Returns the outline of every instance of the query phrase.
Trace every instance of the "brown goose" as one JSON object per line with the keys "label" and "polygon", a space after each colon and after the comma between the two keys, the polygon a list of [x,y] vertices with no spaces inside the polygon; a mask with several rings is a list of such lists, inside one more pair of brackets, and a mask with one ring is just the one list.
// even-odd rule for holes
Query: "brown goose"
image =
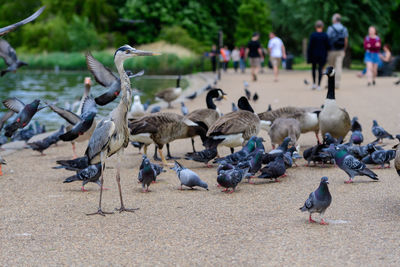
{"label": "brown goose", "polygon": [[171,102],[175,100],[180,96],[182,92],[182,88],[180,86],[181,76],[179,75],[177,79],[177,84],[175,88],[169,88],[162,90],[156,94],[156,97],[163,100],[168,103],[168,108],[172,108]]}
{"label": "brown goose", "polygon": [[129,123],[129,127],[131,131],[131,140],[139,135],[145,142],[144,138],[150,139],[157,145],[161,159],[164,165],[168,164],[162,152],[163,146],[177,139],[181,139],[191,137],[197,135],[205,136],[205,131],[195,123],[181,115],[173,113],[152,113]]}
{"label": "brown goose", "polygon": [[241,110],[229,113],[221,117],[213,124],[212,124],[207,133],[207,137],[211,137],[207,142],[207,147],[226,146],[231,148],[231,151],[233,151],[235,147],[244,145],[243,143],[259,133],[260,127],[260,121],[259,117],[255,114],[246,97],[241,97],[238,102],[238,105]]}
{"label": "brown goose", "polygon": [[[207,93],[206,98],[206,102],[207,108],[201,109],[197,109],[193,111],[186,115],[185,117],[194,122],[205,129],[204,130],[207,132],[210,126],[220,117],[220,113],[218,109],[213,100],[214,99],[219,99],[221,98],[226,99],[226,94],[220,89],[212,89]],[[192,137],[192,144],[193,152],[196,152],[194,145],[194,140]]]}
{"label": "brown goose", "polygon": [[326,133],[330,133],[334,138],[339,139],[339,138],[343,139],[351,129],[351,122],[350,117],[346,110],[338,106],[335,99],[335,69],[331,66],[327,68],[325,73],[328,77],[328,91],[327,96],[324,103],[324,106],[319,116],[319,126],[323,137]]}

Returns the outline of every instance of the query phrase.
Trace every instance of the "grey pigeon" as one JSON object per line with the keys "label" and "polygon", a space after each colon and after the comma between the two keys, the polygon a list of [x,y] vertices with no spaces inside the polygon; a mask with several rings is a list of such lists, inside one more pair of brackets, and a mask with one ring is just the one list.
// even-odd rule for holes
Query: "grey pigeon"
{"label": "grey pigeon", "polygon": [[310,213],[309,218],[309,222],[314,223],[316,222],[312,219],[312,213],[320,213],[321,217],[321,219],[320,224],[324,225],[328,224],[328,223],[324,221],[323,216],[326,210],[330,205],[332,201],[332,199],[328,186],[329,182],[327,177],[322,177],[321,180],[319,187],[313,192],[309,195],[308,199],[305,201],[304,206],[299,209],[302,211],[307,211]]}
{"label": "grey pigeon", "polygon": [[34,20],[38,17],[39,17],[45,8],[45,6],[42,7],[30,16],[18,22],[8,26],[0,28],[0,36],[6,35],[8,33],[16,29],[21,26],[26,24]]}
{"label": "grey pigeon", "polygon": [[233,153],[225,157],[221,158],[217,158],[214,162],[215,163],[222,161],[225,161],[231,163],[236,163],[247,158],[249,154],[255,150],[257,143],[257,137],[253,135],[241,150]]}
{"label": "grey pigeon", "polygon": [[[374,164],[381,165],[377,168],[384,168],[386,163],[387,164],[388,164],[387,168],[390,168],[390,161],[394,159],[396,155],[396,150],[376,150],[378,151],[374,151],[370,156],[372,163]],[[364,158],[362,161],[367,164],[370,164],[370,162]]]}
{"label": "grey pigeon", "polygon": [[85,154],[85,156],[78,158],[70,160],[58,160],[55,162],[61,166],[53,167],[55,169],[60,169],[65,168],[63,169],[74,171],[78,171],[86,168],[89,166],[89,162],[87,157]]}
{"label": "grey pigeon", "polygon": [[355,176],[367,176],[374,180],[379,180],[374,172],[367,168],[365,164],[350,154],[344,149],[336,150],[335,145],[331,144],[327,151],[327,152],[333,156],[337,165],[348,174],[349,180],[345,183],[352,183]]}
{"label": "grey pigeon", "polygon": [[41,155],[44,155],[43,152],[45,150],[51,146],[52,145],[57,143],[60,139],[59,140],[60,136],[64,133],[64,125],[62,125],[58,131],[47,137],[42,140],[37,141],[32,143],[28,143],[28,144],[32,149],[41,153]]}
{"label": "grey pigeon", "polygon": [[285,165],[283,157],[283,154],[279,154],[276,158],[265,167],[261,169],[261,173],[262,174],[257,177],[260,178],[275,179],[275,182],[278,182],[278,178],[284,175],[286,171]]}
{"label": "grey pigeon", "polygon": [[147,110],[151,102],[149,99],[143,104],[144,111],[148,111]]}
{"label": "grey pigeon", "polygon": [[221,171],[232,170],[236,167],[235,166],[229,163],[225,162],[220,162],[217,168],[217,174],[219,175]]}
{"label": "grey pigeon", "polygon": [[249,183],[251,183],[250,179],[261,169],[262,165],[262,160],[264,152],[264,150],[260,148],[256,148],[256,150],[253,156],[249,158],[245,161],[240,161],[237,166],[239,168],[243,169],[247,167],[248,169],[247,173],[246,174],[246,178],[248,179]]}
{"label": "grey pigeon", "polygon": [[286,137],[283,141],[281,145],[279,146],[277,147],[279,148],[274,149],[269,152],[268,153],[272,155],[273,154],[280,153],[284,154],[288,149],[289,141],[290,143],[291,139],[290,137]]}
{"label": "grey pigeon", "polygon": [[76,181],[82,181],[82,185],[81,190],[83,191],[87,191],[84,187],[88,182],[92,182],[98,184],[100,187],[101,185],[99,178],[101,174],[101,163],[100,163],[93,165],[89,165],[89,166],[81,170],[77,171],[76,175],[66,178],[63,183],[70,183]]}
{"label": "grey pigeon", "polygon": [[376,120],[373,120],[372,132],[377,139],[377,140],[382,141],[382,139],[386,138],[394,140],[392,139],[394,139],[392,135],[386,131],[383,127],[379,126]]}
{"label": "grey pigeon", "polygon": [[154,170],[150,161],[144,154],[143,157],[143,158],[138,175],[138,179],[142,184],[142,192],[149,192],[149,186],[152,182],[156,180],[156,175],[157,177],[156,171]]}
{"label": "grey pigeon", "polygon": [[159,106],[155,106],[151,109],[150,113],[156,113],[161,111],[161,107]]}
{"label": "grey pigeon", "polygon": [[[220,170],[220,171],[217,178],[217,182],[220,186],[225,188],[226,189],[222,191],[224,192],[231,193],[235,192],[236,187],[241,181],[245,175],[248,170],[248,168],[245,169],[235,168],[231,170]],[[227,189],[232,188],[231,192]]]}
{"label": "grey pigeon", "polygon": [[238,109],[235,103],[233,101],[232,103],[232,112],[238,111]]}
{"label": "grey pigeon", "polygon": [[19,60],[16,53],[14,49],[6,40],[2,39],[0,39],[0,57],[3,58],[5,63],[6,63],[7,67],[6,69],[0,72],[0,76],[4,76],[6,73],[11,72],[16,72],[17,69],[23,66],[29,65],[27,63]]}
{"label": "grey pigeon", "polygon": [[360,123],[358,121],[358,117],[353,117],[351,124],[351,129],[352,133],[350,139],[350,143],[360,145],[363,141],[364,140],[362,132],[362,127]]}
{"label": "grey pigeon", "polygon": [[181,111],[183,115],[184,116],[185,116],[189,113],[188,109],[185,105],[184,102],[181,102]]}
{"label": "grey pigeon", "polygon": [[208,184],[203,181],[200,178],[196,173],[191,170],[186,168],[182,165],[176,161],[175,162],[175,166],[171,169],[175,170],[179,179],[181,184],[180,189],[181,191],[182,189],[182,185],[184,185],[193,189],[193,187],[198,186],[203,188],[207,190],[208,192]]}

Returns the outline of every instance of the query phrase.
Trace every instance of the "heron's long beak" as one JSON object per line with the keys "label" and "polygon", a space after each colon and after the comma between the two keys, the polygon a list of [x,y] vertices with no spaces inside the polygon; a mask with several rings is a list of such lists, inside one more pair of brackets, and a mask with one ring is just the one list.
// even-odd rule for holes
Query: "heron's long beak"
{"label": "heron's long beak", "polygon": [[152,56],[161,55],[161,53],[148,51],[139,50],[135,50],[131,52],[137,56]]}

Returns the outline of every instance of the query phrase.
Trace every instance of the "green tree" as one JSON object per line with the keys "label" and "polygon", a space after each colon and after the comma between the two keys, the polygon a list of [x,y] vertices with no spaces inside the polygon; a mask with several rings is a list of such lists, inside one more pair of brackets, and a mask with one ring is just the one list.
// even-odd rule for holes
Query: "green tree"
{"label": "green tree", "polygon": [[238,10],[238,17],[239,17],[236,29],[235,37],[237,45],[245,45],[249,41],[251,37],[254,32],[259,32],[261,40],[264,43],[268,38],[268,34],[271,30],[270,17],[270,11],[265,1],[261,0],[243,0]]}

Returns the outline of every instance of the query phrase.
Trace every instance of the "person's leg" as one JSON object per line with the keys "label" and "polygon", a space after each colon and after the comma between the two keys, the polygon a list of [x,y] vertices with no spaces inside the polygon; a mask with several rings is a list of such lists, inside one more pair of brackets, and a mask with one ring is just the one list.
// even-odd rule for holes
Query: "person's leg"
{"label": "person's leg", "polygon": [[315,89],[316,79],[315,75],[316,69],[316,63],[314,62],[312,62],[312,76],[313,82],[312,89]]}
{"label": "person's leg", "polygon": [[366,74],[368,83],[368,85],[371,85],[373,77],[373,63],[371,62],[366,62],[366,66],[367,70]]}
{"label": "person's leg", "polygon": [[378,68],[378,64],[374,63],[373,65],[372,63],[373,77],[372,79],[373,85],[375,85],[375,80],[377,76]]}
{"label": "person's leg", "polygon": [[245,62],[243,58],[240,58],[240,68],[242,73],[246,72],[245,71]]}
{"label": "person's leg", "polygon": [[323,65],[325,65],[320,63],[322,62],[318,63],[318,85],[317,89],[321,89],[320,86],[322,77]]}
{"label": "person's leg", "polygon": [[335,87],[336,89],[340,88],[341,79],[343,62],[344,56],[344,51],[336,51],[335,74]]}

